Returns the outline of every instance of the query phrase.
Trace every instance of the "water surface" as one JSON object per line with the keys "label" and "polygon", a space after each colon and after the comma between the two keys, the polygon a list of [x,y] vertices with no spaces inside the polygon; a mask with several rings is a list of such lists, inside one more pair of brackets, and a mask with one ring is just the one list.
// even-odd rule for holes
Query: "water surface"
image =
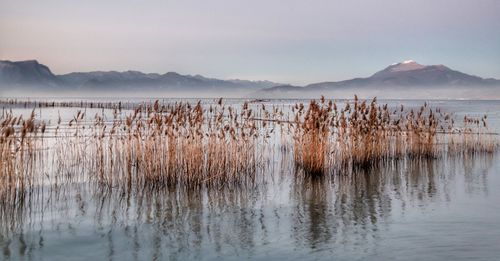
{"label": "water surface", "polygon": [[[382,164],[369,170],[360,170],[348,176],[333,175],[320,179],[307,178],[296,172],[290,155],[285,151],[273,155],[257,186],[239,188],[190,190],[160,189],[133,189],[128,191],[96,186],[83,181],[64,182],[56,186],[52,183],[35,187],[15,205],[0,205],[0,260],[187,260],[192,259],[215,260],[225,259],[282,260],[324,259],[351,260],[497,260],[500,255],[500,159],[499,153],[464,157],[446,157],[442,159],[416,160],[404,159]],[[430,106],[438,106],[447,111],[453,111],[457,118],[487,114],[492,130],[497,130],[500,125],[500,102],[488,101],[432,101]],[[56,121],[59,115],[68,120],[79,108],[47,108],[36,110],[44,119]],[[388,101],[390,105],[420,106],[423,101]],[[264,102],[267,106],[289,104],[295,104],[296,100],[272,100]],[[32,109],[13,106],[15,113],[29,114]],[[241,100],[229,100],[234,104],[241,104]],[[86,110],[91,115],[100,109]]]}

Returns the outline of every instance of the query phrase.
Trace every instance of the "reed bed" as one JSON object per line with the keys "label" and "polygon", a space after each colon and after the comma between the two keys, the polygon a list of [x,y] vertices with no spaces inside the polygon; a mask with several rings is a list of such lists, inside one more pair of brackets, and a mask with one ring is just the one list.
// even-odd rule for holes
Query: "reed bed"
{"label": "reed bed", "polygon": [[[61,141],[73,153],[84,151],[87,153],[72,158],[77,161],[67,162],[65,170],[75,166],[82,168],[84,172],[93,173],[91,178],[101,184],[130,187],[140,185],[160,187],[165,186],[174,187],[178,186],[195,187],[204,185],[211,186],[246,184],[252,184],[258,166],[257,157],[257,145],[262,140],[257,128],[257,123],[253,119],[253,112],[245,104],[239,113],[231,107],[225,107],[221,101],[207,109],[203,108],[200,102],[195,105],[180,103],[164,106],[157,102],[144,107],[140,106],[129,115],[123,117],[116,111],[111,125],[105,123],[103,115],[95,115],[92,126],[83,126],[78,123],[84,118],[76,117],[73,122],[76,130],[69,145],[65,139]],[[85,149],[80,148],[81,144],[85,144]]]}
{"label": "reed bed", "polygon": [[306,110],[304,104],[296,104],[293,109],[295,113],[293,138],[294,142],[294,154],[296,165],[309,175],[322,175],[326,173],[335,173],[346,174],[356,168],[369,168],[376,165],[380,162],[404,158],[434,158],[458,154],[491,153],[498,149],[498,141],[495,135],[488,130],[485,116],[480,119],[464,117],[464,124],[460,127],[456,126],[453,117],[449,114],[443,114],[440,110],[428,107],[426,103],[417,110],[413,109],[406,111],[402,105],[399,109],[390,110],[387,104],[379,105],[376,98],[371,101],[360,101],[356,95],[353,102],[346,102],[343,108],[339,108],[333,101],[326,102],[323,96],[319,103],[313,100]]}
{"label": "reed bed", "polygon": [[43,145],[43,140],[35,137],[43,137],[46,130],[46,123],[35,119],[34,109],[28,119],[25,119],[21,116],[15,117],[11,114],[3,115],[0,119],[0,205],[4,205],[9,203],[16,204],[24,200],[25,192],[29,190],[40,178],[39,172],[40,164],[44,163],[43,153],[40,149]]}
{"label": "reed bed", "polygon": [[119,187],[129,190],[147,187],[154,188],[218,188],[256,185],[258,175],[271,172],[262,170],[274,160],[273,153],[291,153],[296,167],[302,172],[312,176],[322,176],[336,174],[348,175],[354,169],[366,169],[384,162],[401,159],[425,159],[482,153],[494,153],[498,148],[497,137],[489,132],[486,116],[478,119],[465,117],[462,124],[456,124],[453,116],[430,107],[426,104],[417,109],[391,108],[386,104],[379,104],[376,99],[370,101],[355,99],[339,104],[323,97],[318,101],[313,100],[308,104],[294,104],[290,108],[244,103],[238,108],[225,105],[221,99],[210,104],[178,102],[168,104],[160,101],[140,104],[131,110],[122,111],[123,105],[118,103],[101,105],[114,111],[110,119],[104,112],[89,116],[84,108],[95,108],[93,104],[79,104],[83,107],[67,124],[60,119],[56,123],[48,125],[36,117],[34,109],[27,120],[4,111],[0,117],[0,184],[2,200],[11,202],[18,191],[25,191],[45,175],[53,182],[93,182],[109,188]]}

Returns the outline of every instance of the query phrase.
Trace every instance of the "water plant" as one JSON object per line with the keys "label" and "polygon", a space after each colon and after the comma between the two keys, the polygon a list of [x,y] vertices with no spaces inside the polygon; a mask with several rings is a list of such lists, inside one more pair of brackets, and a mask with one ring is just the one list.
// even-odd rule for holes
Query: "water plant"
{"label": "water plant", "polygon": [[[102,112],[89,117],[87,109],[96,105],[85,103],[57,104],[57,106],[83,106],[66,124],[59,118],[56,124],[37,119],[34,109],[27,120],[4,109],[0,119],[0,179],[2,191],[14,188],[24,191],[33,185],[34,180],[44,174],[57,181],[84,182],[94,182],[102,186],[119,187],[129,190],[146,186],[156,188],[170,187],[179,188],[254,186],[259,174],[266,173],[261,168],[271,162],[274,153],[292,153],[296,168],[309,175],[320,176],[335,174],[348,175],[355,169],[372,167],[379,163],[408,158],[421,159],[495,152],[499,146],[496,137],[489,131],[486,116],[479,118],[465,117],[462,124],[456,124],[453,116],[425,103],[420,107],[407,108],[379,104],[377,100],[360,100],[356,95],[352,101],[337,102],[323,98],[318,101],[313,100],[308,104],[298,103],[288,107],[244,102],[238,107],[225,105],[222,99],[209,103],[167,102],[144,102],[132,107],[117,103],[99,103]],[[55,102],[42,102],[43,106],[56,106]],[[7,101],[7,105],[13,105],[22,101]]]}

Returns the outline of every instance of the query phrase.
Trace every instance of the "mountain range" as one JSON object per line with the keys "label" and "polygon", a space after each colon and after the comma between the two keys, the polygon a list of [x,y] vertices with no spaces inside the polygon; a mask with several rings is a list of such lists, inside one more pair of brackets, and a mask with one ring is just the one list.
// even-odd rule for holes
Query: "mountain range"
{"label": "mountain range", "polygon": [[60,75],[53,74],[49,68],[35,60],[30,60],[26,61],[0,61],[0,90],[8,90],[14,88],[18,90],[23,90],[51,92],[84,92],[88,91],[93,92],[123,93],[146,92],[176,92],[187,91],[192,92],[209,91],[245,92],[254,91],[275,86],[279,84],[268,81],[224,80],[209,78],[198,75],[182,75],[175,72],[168,72],[164,74],[152,73],[145,73],[137,71],[126,71],[122,72],[110,71],[77,72]]}
{"label": "mountain range", "polygon": [[366,78],[356,78],[344,81],[315,83],[304,86],[284,85],[268,81],[224,80],[209,78],[198,75],[183,75],[173,72],[168,72],[164,74],[129,71],[122,72],[112,71],[78,72],[60,75],[53,74],[49,68],[35,60],[14,62],[10,61],[0,61],[0,91],[16,90],[20,91],[25,90],[48,93],[55,92],[85,92],[117,94],[134,93],[164,94],[173,93],[185,93],[196,96],[203,92],[217,96],[245,96],[269,98],[274,97],[286,97],[290,98],[305,97],[316,97],[320,94],[351,97],[355,92],[367,96],[387,96],[396,95],[401,98],[418,96],[436,98],[440,97],[447,98],[500,98],[500,80],[483,78],[463,73],[449,68],[443,65],[423,65],[411,60],[393,64],[378,72]]}
{"label": "mountain range", "polygon": [[352,97],[353,93],[362,94],[363,96],[391,98],[433,98],[444,99],[448,98],[459,99],[500,99],[500,80],[489,78],[487,79],[463,73],[449,68],[443,65],[422,65],[412,60],[408,60],[403,62],[393,64],[380,71],[366,78],[356,78],[348,80],[333,82],[323,82],[310,84],[302,87],[289,85],[275,86],[263,89],[252,95],[259,97],[318,97],[318,95],[330,95],[336,97]]}
{"label": "mountain range", "polygon": [[304,87],[286,85],[269,88],[268,91],[289,90],[298,90],[302,89],[313,90],[328,90],[344,88],[388,87],[394,86],[405,87],[445,86],[492,86],[496,85],[500,86],[500,80],[490,78],[486,79],[480,77],[467,74],[453,70],[443,65],[422,65],[412,60],[408,60],[400,63],[393,64],[367,78],[357,78],[335,82],[325,82],[309,84]]}

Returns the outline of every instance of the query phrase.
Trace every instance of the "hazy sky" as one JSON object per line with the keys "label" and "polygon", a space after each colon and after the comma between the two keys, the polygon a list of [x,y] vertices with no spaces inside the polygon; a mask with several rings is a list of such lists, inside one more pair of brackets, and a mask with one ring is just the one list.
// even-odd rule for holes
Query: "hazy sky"
{"label": "hazy sky", "polygon": [[136,70],[161,73],[175,71],[185,74],[200,74],[211,77],[225,78],[266,79],[281,82],[300,84],[330,80],[338,80],[369,75],[394,62],[412,59],[424,64],[445,64],[452,68],[484,77],[500,78],[500,0],[355,0],[335,1],[305,0],[301,1],[269,0],[238,1],[234,0],[122,1],[10,1],[0,0],[0,59],[18,60],[35,59],[47,65],[57,74],[75,71],[106,70]]}

